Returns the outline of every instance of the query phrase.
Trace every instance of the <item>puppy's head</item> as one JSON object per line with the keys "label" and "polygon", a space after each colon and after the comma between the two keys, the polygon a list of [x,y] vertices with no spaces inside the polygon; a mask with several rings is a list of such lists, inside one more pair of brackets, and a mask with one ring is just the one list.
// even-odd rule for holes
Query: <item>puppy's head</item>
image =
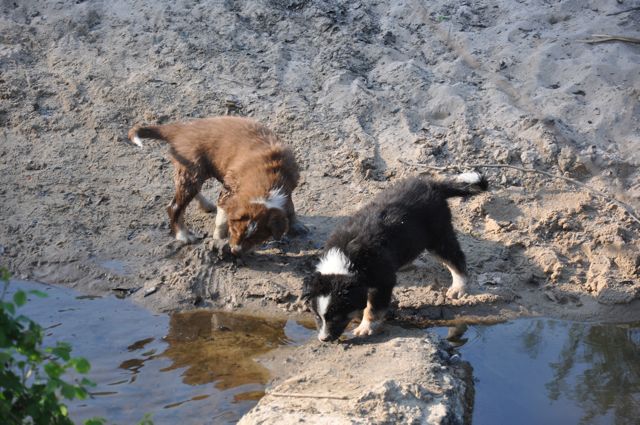
{"label": "puppy's head", "polygon": [[238,200],[231,200],[224,206],[227,213],[229,230],[229,244],[234,255],[238,255],[250,251],[258,245],[266,241],[270,238],[278,240],[288,231],[289,221],[282,202],[275,203],[267,201],[254,199],[248,202],[241,202]]}
{"label": "puppy's head", "polygon": [[302,297],[308,304],[313,313],[319,332],[318,337],[319,341],[333,341],[340,337],[351,320],[358,312],[366,307],[368,289],[358,281],[356,274],[348,271],[348,259],[338,250],[330,250],[321,261],[313,275],[305,279]]}
{"label": "puppy's head", "polygon": [[317,338],[321,341],[333,341],[338,339],[356,313],[365,308],[367,303],[367,288],[358,284],[357,279],[354,275],[324,275],[316,272],[305,281],[302,298],[307,302],[314,316],[319,333]]}

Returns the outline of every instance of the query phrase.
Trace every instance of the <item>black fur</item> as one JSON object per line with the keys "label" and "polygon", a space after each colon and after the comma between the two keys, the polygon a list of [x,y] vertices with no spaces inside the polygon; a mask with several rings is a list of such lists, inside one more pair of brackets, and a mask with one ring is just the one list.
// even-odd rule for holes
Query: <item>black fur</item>
{"label": "black fur", "polygon": [[462,275],[466,275],[466,262],[453,228],[447,198],[457,196],[471,196],[487,189],[487,181],[482,177],[478,183],[472,184],[453,181],[436,181],[423,178],[409,178],[381,192],[373,201],[337,227],[328,239],[325,248],[325,255],[331,248],[337,248],[347,256],[351,263],[349,275],[323,275],[316,271],[305,283],[302,299],[307,299],[318,321],[316,297],[320,295],[331,295],[331,301],[325,317],[329,331],[328,340],[337,339],[349,323],[347,319],[353,311],[363,309],[368,301],[374,317],[384,313],[389,304],[393,288],[396,283],[396,271],[402,266],[412,261],[426,249],[433,253]]}

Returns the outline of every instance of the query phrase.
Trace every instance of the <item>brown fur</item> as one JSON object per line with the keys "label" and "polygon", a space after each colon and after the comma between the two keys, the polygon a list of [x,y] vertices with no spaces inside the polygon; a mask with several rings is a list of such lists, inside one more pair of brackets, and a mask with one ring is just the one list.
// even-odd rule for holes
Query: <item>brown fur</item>
{"label": "brown fur", "polygon": [[[215,178],[224,185],[217,202],[218,214],[226,213],[230,245],[234,254],[248,250],[272,236],[278,239],[295,223],[296,217],[291,195],[298,182],[299,172],[292,152],[281,144],[277,136],[265,126],[251,119],[238,117],[215,117],[205,119],[152,126],[135,126],[129,132],[129,138],[133,141],[135,137],[160,139],[169,143],[171,156],[175,169],[175,197],[167,208],[173,233],[177,237],[186,230],[183,226],[184,211],[191,200],[199,193],[203,183],[210,178]],[[271,191],[280,187],[286,198],[284,209],[270,208],[255,200],[268,198]],[[251,222],[256,223],[254,232],[247,237],[247,230]],[[223,237],[226,229],[216,229]]]}

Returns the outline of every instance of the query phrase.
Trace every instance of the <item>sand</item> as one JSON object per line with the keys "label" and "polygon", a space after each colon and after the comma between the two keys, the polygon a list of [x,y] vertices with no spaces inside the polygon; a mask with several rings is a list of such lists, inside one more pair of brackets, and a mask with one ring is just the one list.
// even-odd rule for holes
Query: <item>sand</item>
{"label": "sand", "polygon": [[[638,11],[615,14],[635,5],[576,1],[554,3],[497,1],[455,5],[447,2],[360,2],[250,1],[241,5],[224,2],[37,2],[3,3],[0,25],[2,199],[1,260],[18,276],[72,286],[88,292],[104,292],[117,288],[159,288],[152,297],[139,290],[133,297],[155,309],[169,310],[197,305],[235,308],[265,304],[290,309],[300,290],[300,276],[308,272],[329,231],[340,221],[393,181],[418,173],[455,174],[457,170],[436,171],[423,166],[468,168],[465,164],[507,164],[567,176],[638,209],[640,46],[626,42],[584,43],[595,34],[637,35]],[[540,174],[501,168],[479,168],[490,180],[492,192],[465,202],[451,202],[462,244],[477,282],[468,298],[453,302],[442,297],[450,276],[426,254],[413,271],[401,273],[397,300],[402,314],[453,316],[505,312],[607,320],[628,319],[640,291],[638,225],[623,208],[581,187]],[[172,196],[172,170],[160,143],[142,150],[126,142],[126,130],[135,123],[172,121],[228,113],[251,116],[271,126],[295,151],[304,175],[294,198],[303,221],[313,230],[308,237],[268,246],[250,257],[239,267],[212,254],[207,244],[215,217],[190,208],[186,222],[206,237],[201,245],[183,246],[169,238],[164,207]],[[205,188],[208,197],[216,197],[217,182]]]}

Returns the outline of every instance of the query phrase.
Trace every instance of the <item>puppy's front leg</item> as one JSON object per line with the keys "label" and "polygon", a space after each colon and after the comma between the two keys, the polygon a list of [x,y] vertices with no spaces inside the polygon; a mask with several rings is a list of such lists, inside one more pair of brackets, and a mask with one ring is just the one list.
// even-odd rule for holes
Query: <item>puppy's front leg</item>
{"label": "puppy's front leg", "polygon": [[[376,322],[383,319],[389,305],[393,286],[380,289],[371,289],[368,295],[367,306],[364,311],[362,320],[360,324],[353,332],[355,336],[366,336],[374,334],[379,326],[379,321],[377,324]],[[393,282],[395,284],[395,278]]]}
{"label": "puppy's front leg", "polygon": [[382,314],[375,314],[372,305],[368,300],[367,305],[364,311],[362,320],[358,327],[353,330],[354,336],[368,336],[373,334],[377,328],[376,319],[382,316]]}
{"label": "puppy's front leg", "polygon": [[217,212],[215,220],[215,225],[213,233],[213,239],[220,240],[225,239],[228,235],[228,228],[227,215],[225,211],[218,204]]}

